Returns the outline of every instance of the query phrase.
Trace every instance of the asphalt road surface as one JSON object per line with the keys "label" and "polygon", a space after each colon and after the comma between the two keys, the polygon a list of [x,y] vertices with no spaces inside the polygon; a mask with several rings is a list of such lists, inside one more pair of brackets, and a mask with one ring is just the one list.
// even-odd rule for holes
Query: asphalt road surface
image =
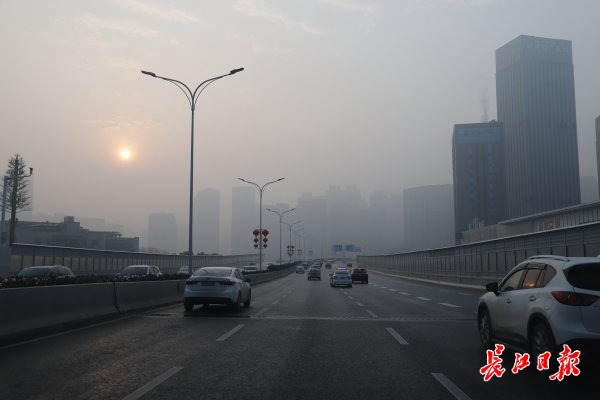
{"label": "asphalt road surface", "polygon": [[86,327],[0,348],[0,399],[230,399],[487,399],[598,399],[600,382],[596,360],[582,358],[580,376],[567,376],[560,382],[547,378],[554,371],[538,372],[535,364],[515,374],[511,372],[516,349],[508,349],[502,354],[504,374],[485,383],[480,370],[486,363],[486,355],[479,342],[475,310],[480,290],[437,285],[370,273],[369,284],[354,284],[352,288],[330,288],[328,280],[330,270],[322,268],[322,281],[307,281],[307,274],[295,274],[253,287],[252,306],[236,313],[222,306],[198,307],[186,314],[182,304],[143,312]]}

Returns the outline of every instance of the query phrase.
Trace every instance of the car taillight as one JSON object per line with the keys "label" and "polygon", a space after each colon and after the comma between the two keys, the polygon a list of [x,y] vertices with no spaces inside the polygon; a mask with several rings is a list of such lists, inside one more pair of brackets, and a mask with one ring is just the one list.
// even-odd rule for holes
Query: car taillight
{"label": "car taillight", "polygon": [[220,281],[219,283],[222,285],[233,285],[237,282],[234,280],[230,279],[228,280]]}
{"label": "car taillight", "polygon": [[587,294],[574,292],[562,291],[552,291],[551,293],[556,300],[562,304],[574,306],[588,306],[594,303],[598,298],[598,296]]}
{"label": "car taillight", "polygon": [[194,280],[187,280],[186,283],[186,285],[194,285],[198,283],[198,281]]}

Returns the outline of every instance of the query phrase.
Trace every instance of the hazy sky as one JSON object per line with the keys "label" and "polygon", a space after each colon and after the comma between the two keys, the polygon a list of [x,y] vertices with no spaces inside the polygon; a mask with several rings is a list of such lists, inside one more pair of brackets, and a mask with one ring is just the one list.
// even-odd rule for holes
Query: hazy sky
{"label": "hazy sky", "polygon": [[[222,0],[216,1],[66,0],[0,0],[0,128],[0,164],[4,171],[11,155],[18,152],[35,171],[34,212],[104,218],[109,222],[123,224],[128,234],[145,235],[149,212],[175,212],[179,224],[187,223],[189,179],[190,109],[182,93],[172,84],[140,74],[142,68],[192,85],[242,66],[246,71],[213,83],[201,96],[196,113],[195,188],[215,187],[222,192],[224,211],[230,212],[231,187],[240,185],[237,176],[259,183],[282,177],[287,178],[265,191],[264,203],[289,202],[292,206],[303,191],[322,196],[329,185],[357,184],[365,197],[380,189],[389,194],[400,194],[405,187],[452,183],[451,138],[454,123],[480,122],[486,110],[491,119],[496,118],[494,50],[521,34],[572,40],[573,48],[581,175],[596,175],[594,120],[600,113],[600,0],[400,0],[380,1],[338,0]],[[126,146],[133,153],[129,161],[121,161],[119,151]]]}

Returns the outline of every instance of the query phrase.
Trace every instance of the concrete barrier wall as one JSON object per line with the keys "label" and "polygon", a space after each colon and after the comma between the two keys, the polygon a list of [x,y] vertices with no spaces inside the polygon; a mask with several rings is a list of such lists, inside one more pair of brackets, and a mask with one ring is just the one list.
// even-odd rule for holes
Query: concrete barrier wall
{"label": "concrete barrier wall", "polygon": [[182,301],[185,287],[185,280],[179,281],[155,281],[133,282],[123,282],[115,283],[116,308],[122,313],[150,307]]}
{"label": "concrete barrier wall", "polygon": [[[83,322],[142,309],[181,302],[185,288],[185,280],[167,281],[120,282],[16,288],[0,289],[0,342],[16,339],[37,331],[49,329],[59,329],[65,325]],[[292,272],[294,268],[288,268],[284,270],[249,275],[251,286],[280,278]]]}
{"label": "concrete barrier wall", "polygon": [[21,288],[0,289],[0,338],[12,336],[22,333],[46,327],[55,326],[68,323],[118,314],[118,310],[115,306],[115,297],[114,284],[110,283],[90,284]]}

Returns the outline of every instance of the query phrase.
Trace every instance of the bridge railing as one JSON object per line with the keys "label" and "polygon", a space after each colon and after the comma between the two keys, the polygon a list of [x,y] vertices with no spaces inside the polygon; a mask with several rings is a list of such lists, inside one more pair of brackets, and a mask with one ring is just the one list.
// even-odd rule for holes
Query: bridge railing
{"label": "bridge railing", "polygon": [[480,286],[493,281],[499,281],[511,269],[524,259],[534,255],[551,254],[572,257],[578,256],[595,257],[600,254],[600,221],[577,226],[497,239],[457,246],[396,254],[361,256],[357,257],[357,262],[373,270],[397,275],[441,281],[476,285]]}
{"label": "bridge railing", "polygon": [[[9,265],[0,270],[0,275],[12,275],[29,266],[50,265],[62,265],[71,268],[76,275],[87,275],[110,274],[118,272],[129,265],[139,264],[154,265],[159,267],[163,273],[176,273],[180,266],[188,265],[188,255],[180,255],[102,250],[47,246],[15,243],[10,248],[10,254]],[[242,265],[258,261],[258,254],[243,254],[241,255],[199,255],[193,256],[193,267],[199,267],[218,265]]]}

